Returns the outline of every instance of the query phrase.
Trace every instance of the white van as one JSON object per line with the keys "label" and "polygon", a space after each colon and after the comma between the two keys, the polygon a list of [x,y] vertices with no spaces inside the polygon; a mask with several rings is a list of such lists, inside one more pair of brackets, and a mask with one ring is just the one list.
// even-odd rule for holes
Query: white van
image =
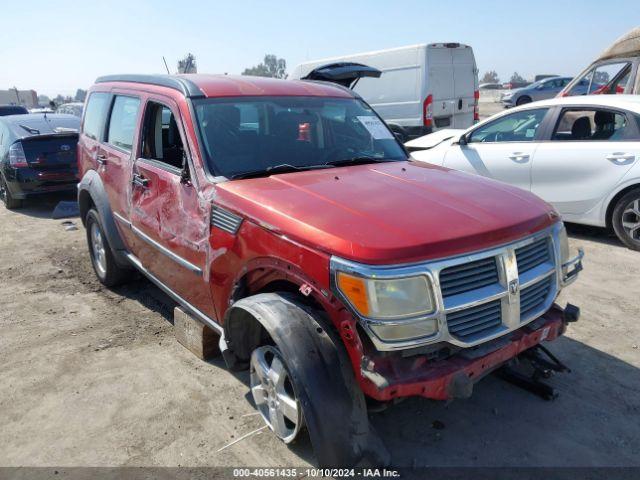
{"label": "white van", "polygon": [[356,62],[382,71],[380,78],[364,77],[359,79],[354,88],[378,113],[401,139],[408,140],[444,128],[469,128],[478,118],[478,73],[472,47],[457,43],[435,43],[410,46],[306,62],[296,66],[290,78],[303,79],[320,66],[342,62]]}

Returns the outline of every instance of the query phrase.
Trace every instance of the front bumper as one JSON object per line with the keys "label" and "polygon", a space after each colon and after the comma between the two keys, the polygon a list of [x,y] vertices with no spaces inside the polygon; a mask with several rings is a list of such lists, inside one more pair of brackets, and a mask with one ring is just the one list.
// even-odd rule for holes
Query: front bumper
{"label": "front bumper", "polygon": [[550,310],[529,324],[504,336],[472,348],[464,349],[449,357],[441,360],[431,361],[424,355],[405,358],[398,355],[381,356],[376,358],[364,357],[360,372],[363,378],[361,386],[366,395],[379,401],[387,401],[400,397],[419,396],[439,400],[468,397],[471,393],[474,384],[486,375],[504,364],[526,350],[544,341],[553,341],[566,331],[566,321],[563,309],[554,304]]}
{"label": "front bumper", "polygon": [[583,270],[582,261],[584,256],[584,252],[582,249],[578,249],[578,255],[570,260],[562,264],[562,287],[566,286],[574,282],[577,278],[578,273]]}

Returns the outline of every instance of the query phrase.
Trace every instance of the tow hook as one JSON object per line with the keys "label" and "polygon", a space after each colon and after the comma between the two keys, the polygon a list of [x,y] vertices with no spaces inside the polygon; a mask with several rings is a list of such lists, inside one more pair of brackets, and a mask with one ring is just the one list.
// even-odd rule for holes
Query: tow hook
{"label": "tow hook", "polygon": [[574,305],[568,303],[564,309],[563,318],[566,323],[570,323],[577,322],[580,317],[580,308]]}
{"label": "tow hook", "polygon": [[546,348],[540,344],[522,353],[517,358],[521,361],[526,361],[534,372],[528,375],[518,372],[514,367],[514,363],[506,365],[496,371],[496,375],[501,379],[518,387],[528,391],[546,400],[553,400],[559,396],[553,387],[542,381],[542,379],[547,379],[557,372],[570,372],[570,369],[565,365]]}

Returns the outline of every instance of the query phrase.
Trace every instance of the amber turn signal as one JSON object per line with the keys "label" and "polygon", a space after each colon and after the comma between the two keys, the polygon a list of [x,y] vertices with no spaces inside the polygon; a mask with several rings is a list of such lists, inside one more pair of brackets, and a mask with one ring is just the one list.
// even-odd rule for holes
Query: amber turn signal
{"label": "amber turn signal", "polygon": [[339,289],[347,298],[351,304],[362,316],[369,316],[369,304],[367,296],[367,291],[364,279],[349,275],[343,272],[338,272],[337,277],[337,281]]}

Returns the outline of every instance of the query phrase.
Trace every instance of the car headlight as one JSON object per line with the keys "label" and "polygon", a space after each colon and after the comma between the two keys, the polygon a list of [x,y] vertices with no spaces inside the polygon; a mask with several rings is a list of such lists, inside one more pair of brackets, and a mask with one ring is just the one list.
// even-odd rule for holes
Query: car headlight
{"label": "car headlight", "polygon": [[394,319],[412,317],[433,313],[435,309],[432,290],[426,277],[422,275],[418,276],[386,279],[374,278],[367,278],[351,275],[344,272],[337,272],[337,286],[351,304],[362,316],[375,319]]}
{"label": "car headlight", "polygon": [[358,314],[366,319],[368,328],[382,340],[393,342],[429,336],[437,332],[438,328],[437,318],[423,318],[434,313],[436,309],[433,291],[430,280],[424,275],[396,278],[374,278],[358,276],[339,271],[335,274],[337,287],[344,297]]}

